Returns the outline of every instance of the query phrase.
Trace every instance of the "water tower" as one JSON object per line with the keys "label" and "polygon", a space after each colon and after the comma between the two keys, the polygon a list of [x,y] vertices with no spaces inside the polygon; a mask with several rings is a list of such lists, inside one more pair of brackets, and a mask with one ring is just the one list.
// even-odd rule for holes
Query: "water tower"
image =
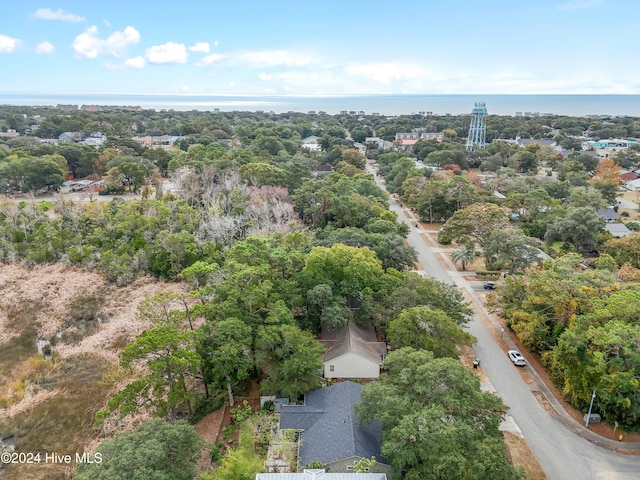
{"label": "water tower", "polygon": [[471,122],[469,130],[468,137],[466,144],[466,150],[470,152],[477,148],[485,149],[486,143],[486,123],[487,111],[485,102],[476,102],[471,115]]}

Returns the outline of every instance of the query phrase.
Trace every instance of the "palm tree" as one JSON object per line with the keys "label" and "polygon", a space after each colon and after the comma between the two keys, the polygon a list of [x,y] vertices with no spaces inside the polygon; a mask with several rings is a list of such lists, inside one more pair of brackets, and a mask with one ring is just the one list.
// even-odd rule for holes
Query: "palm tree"
{"label": "palm tree", "polygon": [[460,248],[453,251],[452,256],[454,263],[460,262],[464,271],[467,265],[473,262],[475,255],[474,250],[468,247],[469,246],[465,246]]}

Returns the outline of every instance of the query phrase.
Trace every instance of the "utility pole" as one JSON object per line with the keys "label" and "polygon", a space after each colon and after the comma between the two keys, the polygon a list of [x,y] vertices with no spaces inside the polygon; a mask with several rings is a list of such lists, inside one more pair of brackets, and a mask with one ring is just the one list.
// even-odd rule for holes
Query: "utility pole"
{"label": "utility pole", "polygon": [[588,413],[586,419],[586,425],[584,426],[588,427],[593,404],[593,403],[596,396],[595,388],[592,393],[590,405]]}

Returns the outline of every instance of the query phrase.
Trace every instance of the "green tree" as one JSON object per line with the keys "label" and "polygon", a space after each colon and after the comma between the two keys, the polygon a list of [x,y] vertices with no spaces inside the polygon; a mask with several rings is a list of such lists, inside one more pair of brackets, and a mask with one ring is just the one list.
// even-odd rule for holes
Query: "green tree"
{"label": "green tree", "polygon": [[506,267],[511,274],[522,271],[531,265],[540,261],[540,251],[536,244],[536,240],[526,236],[519,230],[515,229],[494,230],[490,235],[484,247],[484,254],[487,267],[491,269],[500,269]]}
{"label": "green tree", "polygon": [[465,244],[470,245],[477,244],[484,246],[490,234],[494,231],[506,228],[509,224],[507,216],[499,206],[493,204],[483,203],[475,203],[466,208],[455,212],[453,216],[445,223],[439,236],[443,240],[455,241],[460,244]]}
{"label": "green tree", "polygon": [[475,255],[474,249],[466,246],[460,248],[453,251],[452,254],[452,259],[455,263],[460,262],[463,270],[466,270],[466,266],[474,261]]}
{"label": "green tree", "polygon": [[597,234],[603,230],[604,220],[598,215],[593,207],[569,207],[565,215],[557,219],[549,225],[545,238],[548,243],[559,240],[570,243],[580,252],[588,252],[595,249],[597,244]]}
{"label": "green tree", "polygon": [[355,298],[360,296],[365,289],[376,289],[384,273],[381,263],[373,251],[368,248],[362,248],[352,247],[341,244],[335,244],[329,248],[323,247],[314,247],[306,257],[304,271],[314,279],[316,283],[324,283],[331,286],[336,295],[346,298]]}
{"label": "green tree", "polygon": [[628,236],[620,238],[613,238],[605,242],[604,249],[617,263],[619,265],[628,264],[636,268],[640,268],[640,234],[634,233]]}
{"label": "green tree", "polygon": [[325,351],[323,347],[310,333],[302,331],[293,325],[268,325],[259,329],[256,345],[256,360],[263,367],[267,377],[262,383],[263,391],[280,394],[290,398],[297,398],[304,393],[319,386],[320,380],[318,373],[322,366],[320,355]]}
{"label": "green tree", "polygon": [[252,337],[251,327],[240,320],[233,318],[229,318],[215,323],[207,328],[208,332],[202,340],[199,350],[202,358],[204,375],[207,383],[213,382],[219,387],[223,385],[226,386],[230,405],[234,406],[233,387],[248,378],[254,365],[251,355]]}
{"label": "green tree", "polygon": [[403,310],[398,317],[391,321],[387,331],[389,342],[393,349],[399,349],[405,347],[411,347],[418,350],[430,350],[436,358],[445,357],[457,359],[459,355],[458,348],[475,343],[475,338],[464,330],[441,310],[433,310],[427,307],[420,306]]}
{"label": "green tree", "polygon": [[23,161],[23,167],[24,177],[22,189],[26,191],[41,190],[39,189],[55,190],[62,185],[66,171],[55,161],[42,158],[28,158]]}
{"label": "green tree", "polygon": [[471,317],[471,310],[466,303],[459,289],[453,285],[448,284],[429,278],[425,278],[413,272],[396,272],[390,271],[384,278],[384,294],[379,298],[366,297],[361,308],[367,316],[366,320],[370,322],[372,318],[382,326],[386,326],[390,320],[397,317],[403,309],[419,306],[426,306],[434,310],[442,310],[459,325],[465,325]]}
{"label": "green tree", "polygon": [[403,348],[389,353],[383,364],[384,373],[377,382],[366,385],[361,392],[361,401],[356,410],[363,425],[375,419],[382,424],[383,432],[382,454],[389,460],[396,471],[402,471],[406,479],[421,480],[448,478],[511,479],[523,478],[508,463],[505,446],[498,428],[505,408],[500,399],[491,393],[481,392],[478,378],[456,360],[448,358],[435,359],[429,351]]}
{"label": "green tree", "polygon": [[151,419],[130,433],[125,433],[112,440],[104,441],[96,450],[101,459],[101,463],[84,463],[79,465],[74,479],[81,480],[192,480],[196,474],[196,467],[204,444],[193,426],[181,421],[169,423],[161,419]]}
{"label": "green tree", "polygon": [[197,375],[201,361],[200,357],[196,352],[198,332],[190,330],[182,332],[177,328],[163,325],[145,331],[123,350],[120,362],[123,367],[130,367],[135,360],[145,360],[150,373],[140,379],[131,383],[109,400],[107,412],[119,410],[121,417],[136,411],[143,405],[152,407],[156,414],[175,421],[180,408],[185,408],[190,412],[193,395],[189,388],[188,378]]}
{"label": "green tree", "polygon": [[271,164],[263,162],[253,162],[241,166],[239,171],[243,178],[251,184],[256,186],[271,185],[283,185],[285,181],[285,172],[280,168]]}
{"label": "green tree", "polygon": [[[591,398],[591,391],[595,389],[598,409],[607,419],[614,419],[631,428],[637,428],[640,423],[640,400],[637,393],[640,388],[640,352],[637,345],[640,334],[640,326],[631,324],[623,320],[613,319],[601,325],[595,324],[589,325],[584,317],[573,327],[564,332],[553,352],[553,365],[562,372],[564,386],[563,390],[573,405],[581,409],[587,408]],[[637,292],[633,292],[635,297],[633,301],[637,300]]]}

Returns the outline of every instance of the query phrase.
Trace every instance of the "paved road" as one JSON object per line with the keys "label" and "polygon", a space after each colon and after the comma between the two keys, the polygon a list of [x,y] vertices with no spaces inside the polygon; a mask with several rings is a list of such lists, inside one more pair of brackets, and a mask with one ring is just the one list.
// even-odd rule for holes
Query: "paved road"
{"label": "paved road", "polygon": [[[507,358],[505,349],[497,343],[485,324],[474,315],[467,329],[479,340],[474,346],[474,351],[482,360],[482,365],[497,393],[509,408],[508,414],[515,420],[523,435],[550,480],[605,480],[640,479],[640,457],[620,454],[593,444],[566,427],[556,416],[550,415],[543,409],[535,394],[539,395],[537,384],[527,384],[521,375],[530,368],[519,369],[513,366]],[[434,254],[433,247],[425,241],[415,226],[415,220],[407,216],[396,200],[392,198],[390,202],[390,209],[398,214],[399,220],[412,226],[407,241],[418,252],[418,258],[428,275],[447,283],[454,283],[465,289],[477,305],[484,308],[477,294],[477,288],[472,288],[450,265],[448,270],[443,267]],[[383,181],[376,176],[376,183],[384,189]]]}
{"label": "paved road", "polygon": [[635,202],[630,201],[626,200],[622,197],[617,197],[616,199],[620,207],[630,209],[637,210],[639,205]]}

